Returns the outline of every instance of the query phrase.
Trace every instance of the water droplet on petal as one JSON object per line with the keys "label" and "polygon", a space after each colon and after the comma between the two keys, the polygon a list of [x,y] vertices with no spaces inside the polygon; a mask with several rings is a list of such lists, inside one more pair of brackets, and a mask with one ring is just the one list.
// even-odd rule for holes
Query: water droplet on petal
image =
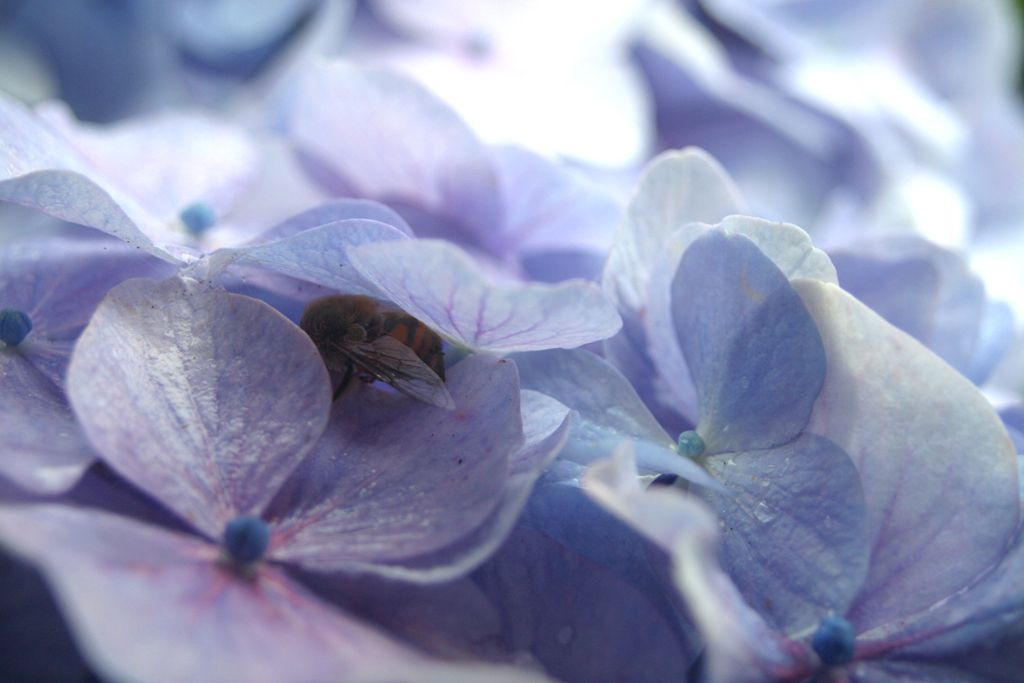
{"label": "water droplet on petal", "polygon": [[0,340],[9,346],[16,346],[22,342],[32,329],[33,325],[28,315],[17,309],[7,308],[0,311]]}
{"label": "water droplet on petal", "polygon": [[778,514],[764,501],[759,501],[754,507],[753,512],[754,516],[762,523],[770,523]]}

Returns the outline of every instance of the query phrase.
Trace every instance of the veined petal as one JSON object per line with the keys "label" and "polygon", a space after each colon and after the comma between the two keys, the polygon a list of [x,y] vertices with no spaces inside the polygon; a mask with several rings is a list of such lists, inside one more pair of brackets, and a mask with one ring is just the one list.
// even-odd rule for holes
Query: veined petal
{"label": "veined petal", "polygon": [[613,243],[602,277],[602,285],[617,306],[626,310],[639,311],[645,307],[651,267],[670,236],[681,227],[691,222],[717,223],[729,215],[743,212],[743,203],[733,182],[726,172],[709,154],[697,148],[687,148],[680,151],[665,152],[649,163]]}
{"label": "veined petal", "polygon": [[699,492],[721,517],[721,560],[748,604],[758,606],[758,611],[775,630],[791,634],[814,628],[825,614],[845,614],[867,574],[870,550],[865,505],[858,472],[849,457],[831,441],[806,433],[785,445],[768,450],[726,454],[705,459],[708,471],[725,485],[732,495],[721,495],[713,491]]}
{"label": "veined petal", "polygon": [[812,671],[811,655],[807,646],[786,639],[769,628],[758,614],[745,603],[736,587],[717,564],[718,523],[708,509],[693,498],[671,489],[641,490],[630,454],[626,448],[613,458],[592,467],[585,474],[584,489],[603,506],[663,547],[671,555],[674,565],[674,577],[706,642],[708,680],[714,683],[765,683],[782,678],[802,679]]}
{"label": "veined petal", "polygon": [[96,126],[78,122],[68,107],[61,102],[49,101],[36,108],[38,115],[57,130],[102,176],[115,182],[155,216],[167,222],[174,220],[182,210],[200,200],[220,216],[229,211],[248,187],[254,183],[259,161],[256,146],[241,127],[216,118],[199,110],[170,112],[144,119],[130,119],[108,126]]}
{"label": "veined petal", "polygon": [[45,494],[60,493],[72,487],[96,456],[78,425],[62,392],[15,351],[0,348],[0,438],[3,442],[3,454],[0,458],[0,473],[29,491]]}
{"label": "veined petal", "polygon": [[575,415],[564,406],[543,394],[526,390],[521,393],[521,409],[525,441],[522,446],[510,457],[508,480],[493,511],[471,532],[445,547],[395,564],[370,566],[367,570],[377,575],[409,582],[425,583],[450,580],[463,575],[491,556],[506,538],[520,517],[538,478],[559,452],[566,440]]}
{"label": "veined petal", "polygon": [[711,488],[720,487],[719,483],[697,464],[680,456],[675,448],[675,442],[658,423],[625,377],[609,362],[584,349],[551,349],[543,351],[512,354],[519,368],[522,386],[539,391],[558,400],[580,413],[560,457],[585,465],[610,455],[625,440],[633,440],[639,468],[646,472],[672,473]]}
{"label": "veined petal", "polygon": [[610,303],[596,286],[588,282],[570,281],[556,285],[528,284],[512,287],[499,287],[485,281],[469,256],[450,243],[438,240],[405,240],[351,247],[348,253],[354,268],[383,295],[411,315],[421,320],[450,341],[472,349],[497,352],[525,351],[554,348],[572,348],[609,337],[620,328],[621,320]]}
{"label": "veined petal", "polygon": [[343,220],[302,231],[291,236],[254,246],[218,251],[233,255],[232,263],[242,266],[253,266],[349,293],[375,294],[376,290],[352,265],[347,252],[348,247],[384,241],[408,240],[407,236],[396,227],[374,220],[357,218]]}
{"label": "veined petal", "polygon": [[32,241],[10,244],[0,252],[0,289],[3,307],[12,307],[25,312],[32,321],[33,330],[18,347],[19,353],[57,386],[62,388],[73,344],[103,297],[116,284],[134,277],[165,278],[174,272],[167,263],[146,256],[127,245],[107,238],[85,240],[54,237],[46,240]]}
{"label": "veined petal", "polygon": [[302,683],[312,680],[418,681],[491,681],[538,680],[511,670],[447,665],[431,661],[363,623],[321,603],[276,567],[262,566],[250,582],[242,579],[219,562],[219,548],[194,537],[172,532],[107,513],[53,505],[0,508],[0,532],[3,542],[39,565],[50,582],[85,656],[103,677],[115,680],[144,680],[169,683],[185,680],[201,683],[269,682]]}
{"label": "veined petal", "polygon": [[[827,356],[827,375],[807,430],[832,439],[849,454],[861,474],[868,512],[872,557],[868,577],[848,616],[859,632],[915,613],[959,590],[1002,558],[1020,517],[1017,454],[999,418],[982,394],[967,380],[915,340],[894,327],[838,287],[804,279],[795,285],[822,334]],[[956,496],[957,505],[949,505],[950,496]]]}
{"label": "veined petal", "polygon": [[529,652],[543,664],[546,670],[561,680],[598,683],[611,683],[624,680],[648,683],[672,680],[685,680],[687,669],[696,656],[697,643],[680,642],[667,622],[644,596],[609,571],[533,529],[517,528],[499,552],[472,576],[497,609],[502,620],[504,640],[510,649]]}
{"label": "veined petal", "polygon": [[317,439],[327,421],[331,387],[322,360],[308,337],[269,306],[250,298],[218,291],[190,292],[178,278],[159,282],[137,279],[121,284],[109,293],[79,340],[68,372],[69,399],[91,443],[114,468],[212,538],[219,538],[226,523],[239,514],[258,514]]}
{"label": "veined petal", "polygon": [[410,237],[414,236],[408,224],[393,209],[376,201],[360,199],[339,199],[316,206],[290,217],[261,234],[253,242],[262,243],[285,238],[306,230],[349,219],[363,219],[381,222],[392,226]]}
{"label": "veined petal", "polygon": [[457,407],[448,411],[392,393],[370,390],[352,393],[336,403],[331,422],[313,451],[285,485],[266,513],[274,528],[269,557],[317,569],[395,564],[443,548],[472,532],[483,523],[499,503],[509,478],[510,457],[523,442],[517,374],[513,363],[488,356],[472,356],[453,367],[446,383]]}
{"label": "veined petal", "polygon": [[481,236],[493,233],[500,227],[500,200],[496,177],[485,149],[455,113],[416,82],[385,70],[363,68],[341,63],[322,63],[310,68],[301,80],[298,98],[290,114],[289,135],[317,181],[335,193],[404,202],[435,215],[459,222],[462,228]]}
{"label": "veined petal", "polygon": [[164,234],[164,229],[159,220],[111,181],[102,177],[71,145],[24,105],[0,93],[0,199],[36,209],[53,217],[99,229],[120,238],[152,255],[172,263],[177,263],[176,259],[155,245],[147,234]]}

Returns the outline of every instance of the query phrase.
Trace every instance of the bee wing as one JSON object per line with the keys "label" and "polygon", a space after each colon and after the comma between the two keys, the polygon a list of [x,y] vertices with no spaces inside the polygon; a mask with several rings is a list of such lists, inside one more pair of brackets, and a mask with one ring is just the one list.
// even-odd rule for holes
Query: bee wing
{"label": "bee wing", "polygon": [[443,380],[421,360],[413,350],[393,337],[385,335],[370,343],[350,342],[345,345],[345,350],[357,365],[378,379],[389,384],[408,396],[426,403],[451,410],[455,408],[455,403],[447,389]]}

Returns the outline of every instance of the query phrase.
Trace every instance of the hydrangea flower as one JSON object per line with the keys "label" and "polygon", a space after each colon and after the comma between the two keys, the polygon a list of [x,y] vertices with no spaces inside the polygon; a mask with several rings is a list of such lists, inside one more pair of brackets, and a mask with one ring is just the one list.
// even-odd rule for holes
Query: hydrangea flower
{"label": "hydrangea flower", "polygon": [[[221,249],[207,256],[187,245],[195,241],[168,233],[173,210],[201,190],[210,196],[231,195],[240,181],[237,169],[252,150],[241,144],[235,153],[211,160],[202,181],[189,180],[187,158],[155,159],[136,180],[126,181],[126,168],[115,165],[111,151],[118,138],[107,135],[95,140],[77,133],[76,146],[57,136],[43,122],[15,102],[3,101],[11,160],[0,185],[1,197],[42,211],[52,216],[103,230],[204,280],[216,280],[229,265],[257,267],[340,291],[369,293],[391,300],[454,342],[471,349],[510,350],[580,345],[612,335],[619,325],[618,317],[592,284],[571,281],[552,288],[533,283],[510,291],[488,284],[466,256],[445,243],[422,240],[400,245],[409,229],[389,211],[359,201],[338,211],[318,210],[272,229],[256,245]],[[183,134],[201,144],[217,134],[217,128],[186,129]],[[141,134],[130,130],[124,134],[137,143]],[[350,247],[366,245],[356,258]],[[81,149],[90,151],[95,162],[83,157]],[[370,248],[368,242],[395,242]],[[170,187],[170,197],[161,195],[162,187]],[[286,285],[286,295],[294,294],[294,287]],[[380,219],[398,222],[398,228]]]}
{"label": "hydrangea flower", "polygon": [[[831,565],[818,555],[819,570],[836,571],[846,579],[834,605],[806,609],[806,596],[788,590],[807,586],[790,573],[782,573],[782,584],[752,591],[747,577],[776,573],[792,554],[789,545],[779,544],[773,557],[769,543],[756,552],[728,543],[735,526],[729,519],[721,529],[709,515],[675,491],[642,493],[628,464],[609,464],[594,469],[589,484],[598,500],[665,547],[674,556],[676,579],[708,643],[710,681],[798,680],[846,676],[851,681],[884,681],[903,676],[922,680],[974,671],[998,681],[1009,675],[1014,629],[1006,625],[1018,618],[1021,593],[1015,574],[1021,504],[1017,456],[997,415],[968,380],[837,287],[805,279],[795,284],[822,335],[827,365],[826,381],[814,404],[807,431],[830,438],[851,456],[863,487],[868,544],[862,547],[859,561],[848,559]],[[826,517],[816,538],[828,547],[840,542],[834,520]],[[789,527],[770,515],[761,518],[761,533],[771,537]],[[790,491],[794,503],[814,501],[818,487]],[[811,539],[786,531],[785,538],[807,549]],[[717,567],[715,544],[721,536],[723,574]],[[796,483],[795,460],[780,474]],[[766,514],[776,511],[771,498],[765,496]],[[949,495],[957,495],[956,508],[948,506]],[[765,473],[751,468],[750,479]]]}
{"label": "hydrangea flower", "polygon": [[881,315],[888,321],[927,346],[955,369],[979,385],[987,379],[1012,342],[1014,334],[1013,315],[1008,304],[988,298],[981,278],[969,270],[966,260],[960,255],[914,236],[907,235],[865,240],[829,251],[829,257],[836,268],[840,286]]}
{"label": "hydrangea flower", "polygon": [[556,166],[533,153],[515,148],[487,148],[450,108],[413,81],[391,72],[335,62],[310,64],[287,103],[287,137],[312,178],[334,196],[365,197],[385,202],[402,213],[419,237],[441,237],[462,246],[503,279],[530,275],[547,281],[575,276],[594,277],[621,212],[617,202],[596,184]]}
{"label": "hydrangea flower", "polygon": [[507,533],[537,472],[556,450],[568,425],[521,420],[514,364],[480,355],[453,367],[448,386],[458,406],[452,413],[377,390],[331,405],[326,370],[307,336],[263,303],[242,296],[190,286],[175,278],[161,282],[135,279],[116,287],[100,306],[77,345],[68,376],[69,396],[89,441],[111,467],[176,514],[184,531],[97,509],[58,504],[6,506],[0,514],[3,543],[42,566],[89,661],[106,675],[151,680],[297,680],[344,675],[377,680],[491,680],[534,680],[523,673],[435,665],[371,627],[322,603],[288,575],[288,565],[320,571],[355,570],[430,582],[466,571]]}

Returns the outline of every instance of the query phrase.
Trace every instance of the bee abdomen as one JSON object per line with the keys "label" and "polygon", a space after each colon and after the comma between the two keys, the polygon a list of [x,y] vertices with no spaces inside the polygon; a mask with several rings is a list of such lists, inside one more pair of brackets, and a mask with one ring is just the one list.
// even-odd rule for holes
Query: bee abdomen
{"label": "bee abdomen", "polygon": [[384,317],[382,328],[382,333],[394,338],[414,351],[421,360],[443,380],[445,379],[443,345],[441,338],[430,328],[415,318],[406,314],[391,314]]}

